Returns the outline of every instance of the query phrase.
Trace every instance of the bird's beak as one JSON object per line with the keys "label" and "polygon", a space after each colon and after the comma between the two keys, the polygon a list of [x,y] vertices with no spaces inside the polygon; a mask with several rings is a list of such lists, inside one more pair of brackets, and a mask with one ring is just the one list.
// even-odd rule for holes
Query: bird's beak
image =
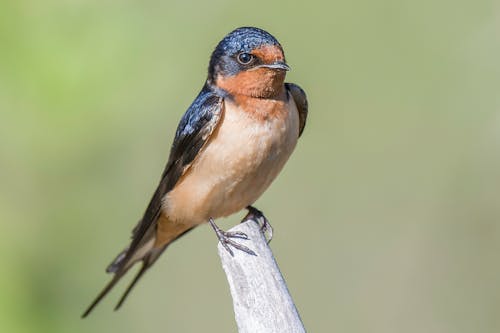
{"label": "bird's beak", "polygon": [[285,62],[281,61],[277,61],[271,64],[263,64],[255,67],[259,68],[263,67],[266,68],[282,70],[287,71],[291,70],[291,69]]}

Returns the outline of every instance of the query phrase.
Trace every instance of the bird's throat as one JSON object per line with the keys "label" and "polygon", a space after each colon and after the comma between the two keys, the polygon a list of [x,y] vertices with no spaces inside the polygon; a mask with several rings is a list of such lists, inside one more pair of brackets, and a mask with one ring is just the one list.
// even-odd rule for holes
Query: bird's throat
{"label": "bird's throat", "polygon": [[279,70],[275,70],[267,68],[257,68],[237,73],[239,74],[228,76],[218,76],[216,80],[216,85],[233,96],[240,95],[259,98],[274,98],[282,94],[284,87],[284,83],[286,72]]}

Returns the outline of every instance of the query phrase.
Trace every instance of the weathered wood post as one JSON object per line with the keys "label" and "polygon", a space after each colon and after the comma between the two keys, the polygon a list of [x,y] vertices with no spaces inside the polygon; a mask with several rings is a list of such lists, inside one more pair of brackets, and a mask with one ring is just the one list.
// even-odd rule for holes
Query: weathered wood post
{"label": "weathered wood post", "polygon": [[253,256],[235,249],[233,258],[219,243],[218,252],[230,287],[235,315],[239,333],[285,333],[306,332],[297,310],[281,273],[258,223],[251,219],[234,227],[229,230],[243,232],[248,235],[249,240],[237,240],[255,252],[257,256]]}

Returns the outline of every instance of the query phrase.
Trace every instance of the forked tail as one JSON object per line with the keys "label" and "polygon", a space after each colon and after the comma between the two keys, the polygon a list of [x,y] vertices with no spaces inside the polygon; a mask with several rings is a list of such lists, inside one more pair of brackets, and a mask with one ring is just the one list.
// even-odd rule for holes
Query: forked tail
{"label": "forked tail", "polygon": [[112,289],[136,262],[140,261],[142,262],[142,266],[120,299],[114,310],[118,310],[124,302],[133,288],[144,274],[155,262],[169,245],[174,241],[192,229],[190,227],[174,237],[167,243],[161,247],[154,247],[155,240],[154,233],[151,234],[148,241],[131,254],[128,248],[121,252],[105,270],[109,273],[115,273],[111,280],[98,295],[82,315],[82,318],[86,318],[99,303]]}

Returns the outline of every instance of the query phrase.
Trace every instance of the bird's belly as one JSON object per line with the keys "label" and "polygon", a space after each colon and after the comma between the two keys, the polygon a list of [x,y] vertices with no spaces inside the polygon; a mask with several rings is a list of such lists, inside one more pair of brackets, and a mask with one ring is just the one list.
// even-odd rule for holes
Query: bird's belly
{"label": "bird's belly", "polygon": [[289,102],[280,102],[282,110],[267,119],[257,118],[247,113],[233,103],[226,102],[224,113],[221,123],[213,134],[210,140],[185,174],[173,189],[166,196],[164,200],[164,210],[170,220],[190,224],[199,224],[207,221],[209,217],[215,218],[232,214],[255,202],[271,183],[282,169],[295,147],[298,137],[299,122],[297,110],[292,98]]}

